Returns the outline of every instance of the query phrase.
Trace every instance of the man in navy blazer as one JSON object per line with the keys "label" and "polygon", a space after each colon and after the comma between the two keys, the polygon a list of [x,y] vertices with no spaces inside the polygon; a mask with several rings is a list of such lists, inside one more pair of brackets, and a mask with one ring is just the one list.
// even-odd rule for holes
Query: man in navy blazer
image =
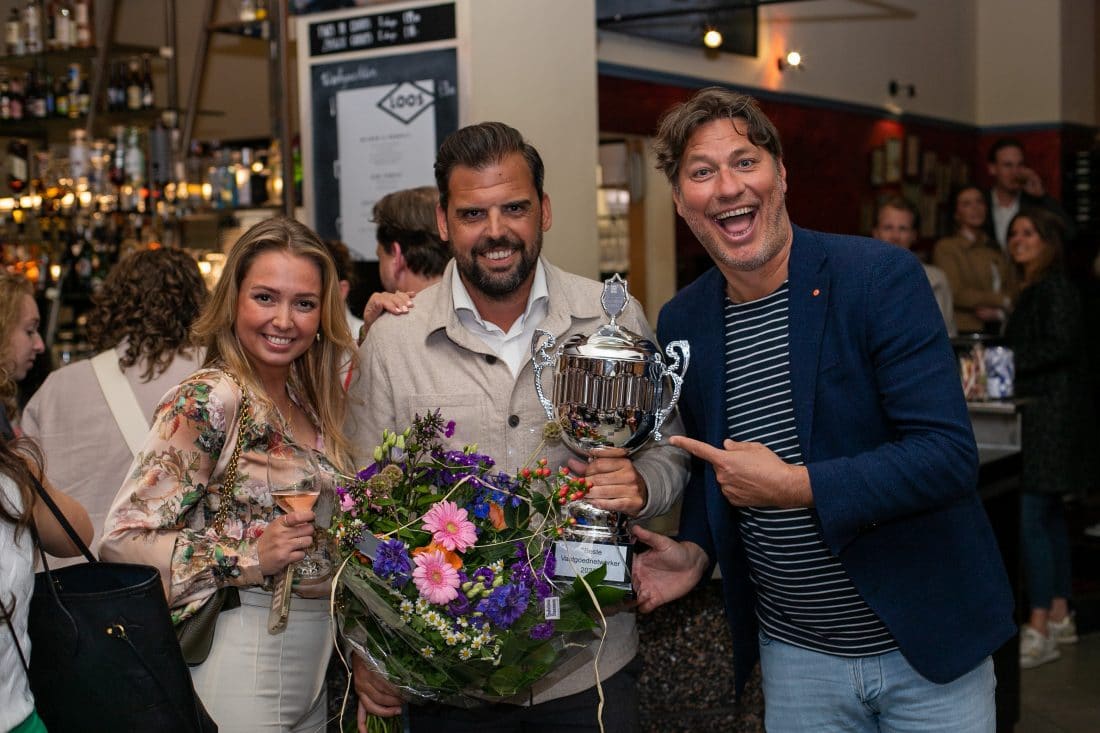
{"label": "man in navy blazer", "polygon": [[813,232],[792,226],[785,208],[786,177],[778,134],[750,97],[712,87],[666,113],[655,144],[658,161],[672,184],[676,208],[717,264],[661,309],[659,341],[688,340],[693,356],[679,403],[688,436],[670,439],[696,456],[691,482],[685,490],[679,542],[638,528],[634,531],[653,548],[635,557],[633,576],[641,611],[648,611],[689,591],[719,564],[733,638],[738,692],[760,654],[768,731],[892,729],[994,731],[995,713],[991,653],[1015,634],[1011,591],[996,543],[976,491],[978,455],[949,340],[922,267],[912,253],[868,239]]}

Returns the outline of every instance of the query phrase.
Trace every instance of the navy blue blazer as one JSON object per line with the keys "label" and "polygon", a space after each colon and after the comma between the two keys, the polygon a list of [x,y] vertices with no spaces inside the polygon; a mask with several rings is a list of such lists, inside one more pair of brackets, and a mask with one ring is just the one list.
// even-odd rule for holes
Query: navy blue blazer
{"label": "navy blue blazer", "polygon": [[[976,491],[979,460],[952,349],[925,273],[912,253],[870,239],[817,233],[795,227],[789,267],[789,329],[790,373],[797,432],[825,542],[842,563],[863,598],[886,625],[909,663],[928,680],[943,684],[971,670],[1015,633],[1012,594],[998,547]],[[714,267],[662,308],[657,332],[661,343],[686,338],[692,357],[679,403],[687,434],[719,447],[727,434],[723,395],[725,371],[723,320],[725,279]],[[727,616],[733,633],[738,692],[758,658],[754,589],[737,525],[737,512],[719,492],[712,467],[697,460],[685,492],[679,538],[698,543],[721,568]]]}

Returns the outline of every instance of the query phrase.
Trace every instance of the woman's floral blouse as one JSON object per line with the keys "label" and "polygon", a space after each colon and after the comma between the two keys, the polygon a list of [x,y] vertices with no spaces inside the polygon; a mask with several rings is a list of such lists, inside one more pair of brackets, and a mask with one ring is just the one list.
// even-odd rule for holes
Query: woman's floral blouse
{"label": "woman's floral blouse", "polygon": [[[165,580],[174,623],[192,614],[220,585],[259,586],[266,582],[259,569],[257,543],[268,523],[278,515],[267,485],[267,455],[286,451],[294,440],[278,415],[265,409],[251,393],[245,417],[234,500],[220,533],[214,528],[226,469],[236,444],[240,388],[222,371],[210,369],[197,372],[165,395],[157,409],[154,424],[108,514],[101,553],[104,558],[155,565]],[[317,426],[316,415],[291,391],[291,396]],[[318,506],[318,524],[323,524]]]}

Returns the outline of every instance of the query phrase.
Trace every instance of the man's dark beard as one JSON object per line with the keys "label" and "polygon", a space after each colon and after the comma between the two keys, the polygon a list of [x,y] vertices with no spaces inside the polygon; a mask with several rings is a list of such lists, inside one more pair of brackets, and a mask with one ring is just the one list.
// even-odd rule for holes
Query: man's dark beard
{"label": "man's dark beard", "polygon": [[[528,251],[521,241],[506,237],[486,239],[476,247],[469,257],[456,257],[456,267],[467,282],[490,299],[503,300],[510,296],[530,275],[536,266],[542,243],[542,232],[538,231],[532,252]],[[516,268],[507,273],[494,276],[478,264],[478,256],[499,247],[508,247],[520,253],[520,261]]]}

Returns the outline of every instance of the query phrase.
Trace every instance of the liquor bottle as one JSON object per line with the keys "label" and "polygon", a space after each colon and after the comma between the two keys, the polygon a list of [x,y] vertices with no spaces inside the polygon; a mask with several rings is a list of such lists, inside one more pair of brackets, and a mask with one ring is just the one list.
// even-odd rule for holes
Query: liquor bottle
{"label": "liquor bottle", "polygon": [[23,10],[23,30],[25,50],[29,54],[42,53],[43,47],[40,9],[37,0],[28,0]]}
{"label": "liquor bottle", "polygon": [[170,180],[170,155],[168,130],[159,118],[149,132],[150,164],[150,178],[155,187],[159,190]]}
{"label": "liquor bottle", "polygon": [[74,184],[87,183],[89,161],[86,131],[81,128],[70,130],[69,156],[71,176]]}
{"label": "liquor bottle", "polygon": [[80,97],[81,81],[84,76],[81,67],[79,63],[71,63],[69,67],[67,78],[68,101],[67,106],[68,118],[75,119],[81,116],[80,105]]}
{"label": "liquor bottle", "polygon": [[129,71],[126,83],[126,107],[128,110],[135,111],[142,109],[142,82],[140,64],[138,58],[132,58],[129,63]]}
{"label": "liquor bottle", "polygon": [[146,165],[145,152],[142,145],[140,132],[137,127],[131,127],[127,130],[125,150],[125,168],[126,178],[135,190],[144,186],[146,179]]}
{"label": "liquor bottle", "polygon": [[88,48],[94,46],[94,12],[92,6],[92,0],[73,0],[74,45],[81,48]]}
{"label": "liquor bottle", "polygon": [[46,101],[46,96],[43,88],[40,83],[36,72],[33,69],[28,72],[26,98],[26,116],[36,119],[42,119],[47,116]]}
{"label": "liquor bottle", "polygon": [[[240,207],[252,207],[250,179],[251,150],[246,148],[242,150],[235,150],[231,152],[230,174],[234,177],[234,188],[236,195],[236,205]],[[247,151],[247,159],[244,152]]]}
{"label": "liquor bottle", "polygon": [[56,98],[54,82],[51,74],[47,70],[42,87],[46,117],[52,117],[57,114],[56,105]]}
{"label": "liquor bottle", "polygon": [[111,161],[108,170],[108,175],[110,182],[116,186],[120,187],[126,182],[125,163],[125,153],[126,149],[125,132],[125,127],[118,125],[111,128],[114,139],[112,150]]}
{"label": "liquor bottle", "polygon": [[69,115],[69,98],[68,78],[67,74],[61,74],[55,80],[53,85],[54,111],[56,117],[67,118]]}
{"label": "liquor bottle", "polygon": [[90,82],[87,74],[81,76],[77,95],[78,107],[78,116],[84,116],[88,114],[91,104],[91,97]]}
{"label": "liquor bottle", "polygon": [[23,119],[25,115],[25,98],[23,88],[23,83],[19,76],[13,76],[10,82],[10,120],[19,121]]}
{"label": "liquor bottle", "polygon": [[73,46],[75,31],[72,14],[72,10],[65,0],[54,0],[50,5],[47,21],[47,45],[53,50],[67,50]]}
{"label": "liquor bottle", "polygon": [[125,100],[126,96],[124,71],[120,63],[111,63],[109,68],[108,85],[106,93],[106,97],[107,111],[112,112],[120,111],[125,108]]}
{"label": "liquor bottle", "polygon": [[10,82],[7,76],[0,76],[0,120],[11,120],[11,99]]}
{"label": "liquor bottle", "polygon": [[142,109],[152,109],[155,105],[155,99],[150,57],[148,55],[144,55],[142,60],[143,70],[141,81],[141,105]]}
{"label": "liquor bottle", "polygon": [[13,6],[10,11],[9,16],[5,24],[5,53],[9,56],[21,56],[25,54],[25,47],[23,39],[22,19],[19,10]]}
{"label": "liquor bottle", "polygon": [[7,148],[7,179],[10,190],[17,195],[25,189],[29,180],[29,149],[27,141],[23,139],[14,138],[9,141]]}

